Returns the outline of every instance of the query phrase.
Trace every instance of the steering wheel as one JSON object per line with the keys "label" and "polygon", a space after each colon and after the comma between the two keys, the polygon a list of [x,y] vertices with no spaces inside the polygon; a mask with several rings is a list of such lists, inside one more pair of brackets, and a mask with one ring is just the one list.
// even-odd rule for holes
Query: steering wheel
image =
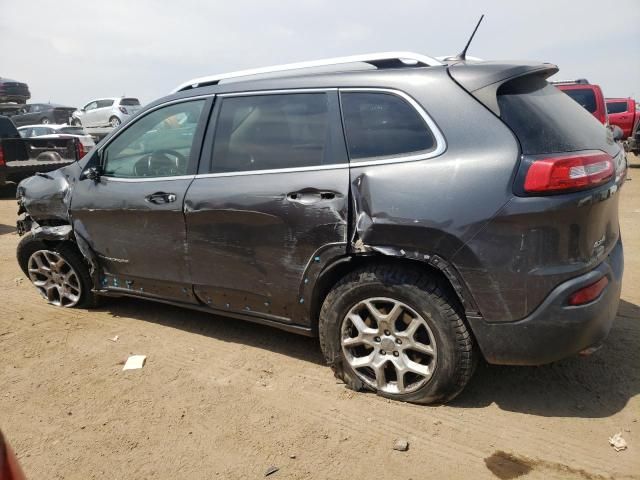
{"label": "steering wheel", "polygon": [[185,156],[174,150],[166,149],[160,149],[145,155],[138,160],[134,165],[134,175],[139,177],[160,176],[166,176],[179,175],[185,172],[187,162]]}

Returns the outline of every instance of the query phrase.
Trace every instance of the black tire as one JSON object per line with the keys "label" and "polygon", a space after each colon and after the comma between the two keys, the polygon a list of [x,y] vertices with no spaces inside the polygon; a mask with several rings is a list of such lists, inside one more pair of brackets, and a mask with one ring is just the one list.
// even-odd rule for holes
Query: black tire
{"label": "black tire", "polygon": [[82,125],[81,119],[73,118],[71,122],[72,126],[76,126],[81,127]]}
{"label": "black tire", "polygon": [[47,117],[43,117],[40,121],[40,123],[46,125],[46,124],[50,124],[51,122],[49,118]]}
{"label": "black tire", "polygon": [[109,125],[114,128],[115,128],[119,127],[122,123],[120,119],[118,117],[114,116],[112,116],[109,120]]}
{"label": "black tire", "polygon": [[49,250],[57,253],[76,271],[81,287],[81,291],[80,298],[74,308],[91,308],[98,305],[98,296],[92,292],[93,284],[90,273],[89,267],[75,245],[71,242],[66,241],[53,243],[53,244],[34,239],[29,232],[20,241],[17,248],[17,259],[20,267],[29,280],[28,267],[28,261],[32,254],[39,250]]}
{"label": "black tire", "polygon": [[[333,370],[336,377],[344,381],[348,387],[354,390],[371,390],[384,397],[402,401],[423,404],[444,403],[452,399],[462,391],[470,379],[477,363],[477,355],[473,338],[465,322],[461,305],[456,296],[444,282],[425,273],[404,266],[390,265],[378,265],[354,271],[341,280],[328,294],[322,306],[319,319],[319,333],[321,347],[326,360]],[[380,391],[363,381],[344,357],[341,342],[342,323],[353,306],[364,300],[373,297],[384,297],[394,299],[407,305],[425,320],[432,334],[437,350],[437,359],[433,373],[424,385],[409,393],[397,394]]]}

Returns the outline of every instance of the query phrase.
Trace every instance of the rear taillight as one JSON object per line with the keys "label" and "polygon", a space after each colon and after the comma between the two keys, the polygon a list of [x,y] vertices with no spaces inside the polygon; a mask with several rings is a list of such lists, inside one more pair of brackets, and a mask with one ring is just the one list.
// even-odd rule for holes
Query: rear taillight
{"label": "rear taillight", "polygon": [[4,150],[2,145],[0,143],[0,166],[5,166],[6,164],[6,162],[4,156]]}
{"label": "rear taillight", "polygon": [[123,114],[127,114],[128,113],[126,108],[121,106],[120,105],[119,109]]}
{"label": "rear taillight", "polygon": [[565,191],[579,190],[594,187],[607,181],[614,175],[614,164],[611,156],[603,152],[588,152],[579,154],[559,155],[551,157],[535,159],[530,165],[524,181],[524,191],[531,193],[554,193]]}
{"label": "rear taillight", "polygon": [[594,300],[599,297],[608,284],[610,282],[606,276],[596,282],[581,289],[572,294],[569,298],[569,305],[573,306],[582,305],[590,302]]}
{"label": "rear taillight", "polygon": [[79,160],[84,157],[84,156],[87,152],[85,150],[84,146],[79,139],[76,139],[76,155],[78,160]]}

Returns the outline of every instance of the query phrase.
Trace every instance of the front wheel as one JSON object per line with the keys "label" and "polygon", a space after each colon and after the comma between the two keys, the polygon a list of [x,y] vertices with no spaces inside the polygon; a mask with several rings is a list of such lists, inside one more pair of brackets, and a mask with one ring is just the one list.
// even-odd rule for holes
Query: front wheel
{"label": "front wheel", "polygon": [[96,305],[97,297],[92,291],[92,282],[88,266],[73,244],[67,242],[63,242],[50,246],[38,240],[34,240],[31,235],[27,233],[18,245],[17,256],[20,267],[45,300],[50,304],[61,307],[91,307]]}
{"label": "front wheel", "polygon": [[325,299],[321,310],[319,324],[320,341],[324,356],[336,375],[354,390],[367,389],[387,398],[423,404],[447,402],[461,392],[471,377],[476,363],[476,354],[472,338],[455,297],[441,281],[421,272],[389,265],[367,268],[352,273],[339,282]]}
{"label": "front wheel", "polygon": [[82,123],[81,120],[77,119],[78,118],[73,118],[71,122],[72,126],[82,127]]}
{"label": "front wheel", "polygon": [[44,117],[42,118],[40,123],[46,125],[46,124],[50,124],[50,121],[48,117]]}
{"label": "front wheel", "polygon": [[113,128],[114,128],[118,127],[121,123],[120,119],[117,117],[114,116],[110,118],[109,123]]}

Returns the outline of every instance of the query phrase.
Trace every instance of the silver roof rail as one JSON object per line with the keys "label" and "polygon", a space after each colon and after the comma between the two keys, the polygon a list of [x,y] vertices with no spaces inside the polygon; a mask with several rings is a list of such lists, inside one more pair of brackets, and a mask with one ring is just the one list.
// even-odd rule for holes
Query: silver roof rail
{"label": "silver roof rail", "polygon": [[206,85],[214,85],[223,80],[233,79],[248,76],[290,71],[311,68],[354,63],[367,63],[378,68],[385,68],[403,66],[438,66],[444,64],[435,58],[409,52],[383,52],[324,59],[251,69],[191,79],[174,89],[171,93]]}

